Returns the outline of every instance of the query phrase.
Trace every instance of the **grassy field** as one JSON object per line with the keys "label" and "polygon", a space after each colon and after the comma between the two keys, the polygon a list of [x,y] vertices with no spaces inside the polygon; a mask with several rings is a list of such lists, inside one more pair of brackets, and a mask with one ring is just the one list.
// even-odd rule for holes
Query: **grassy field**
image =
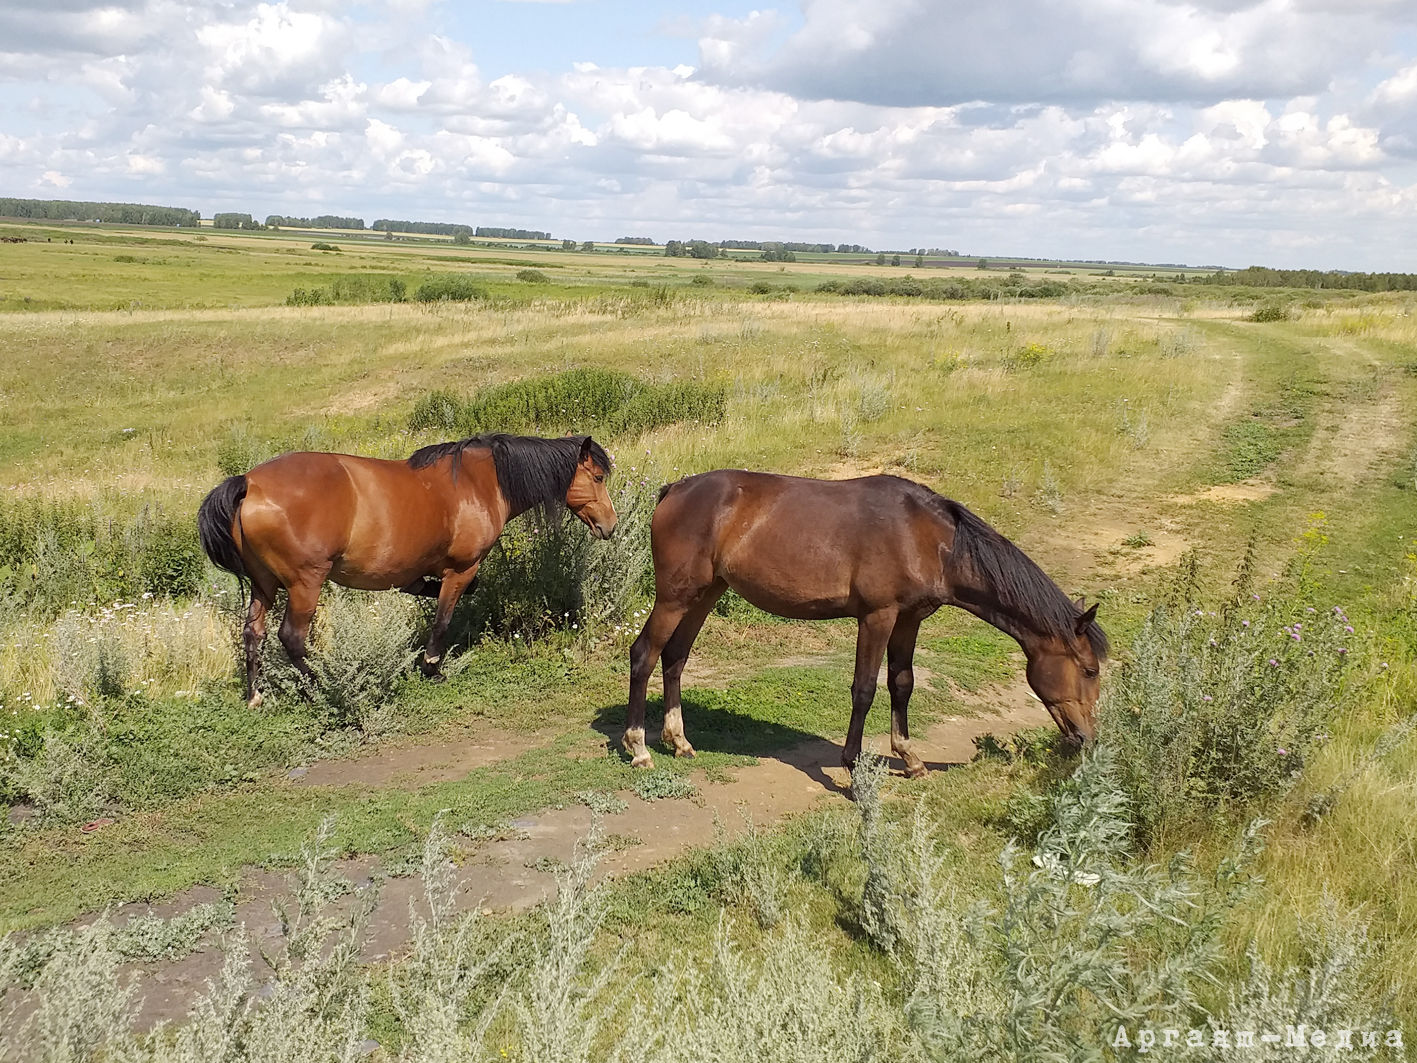
{"label": "grassy field", "polygon": [[[1250,544],[1261,597],[1349,617],[1353,667],[1327,704],[1322,734],[1299,774],[1273,794],[1166,819],[1134,859],[1163,864],[1183,848],[1213,873],[1249,813],[1270,819],[1251,892],[1224,915],[1225,971],[1239,980],[1249,940],[1272,964],[1305,960],[1304,933],[1329,908],[1369,929],[1357,995],[1417,1020],[1417,748],[1397,731],[1417,696],[1417,326],[1410,298],[1266,292],[1289,309],[1288,321],[1252,322],[1253,292],[1099,277],[1057,298],[946,300],[821,294],[820,283],[881,270],[833,263],[764,264],[368,242],[325,253],[293,234],[164,233],[15,226],[30,242],[0,246],[0,601],[0,798],[17,809],[0,833],[0,930],[52,926],[119,902],[232,881],[243,866],[286,866],[327,815],[337,852],[405,858],[420,846],[439,810],[472,832],[585,793],[629,790],[634,777],[606,738],[623,720],[625,654],[649,597],[641,578],[605,609],[542,610],[513,631],[468,620],[455,671],[443,687],[390,671],[375,702],[348,716],[292,698],[253,715],[241,701],[235,665],[235,584],[193,557],[192,512],[221,476],[293,447],[401,457],[444,434],[408,426],[417,404],[440,389],[464,397],[585,367],[628,372],[648,384],[693,380],[725,396],[715,423],[669,419],[651,430],[607,437],[621,508],[642,513],[660,482],[726,465],[837,478],[884,470],[921,481],[977,510],[1040,562],[1068,593],[1096,599],[1123,666],[1146,659],[1132,644],[1183,568],[1195,570],[1201,613],[1218,608]],[[842,737],[854,626],[779,622],[729,599],[707,626],[686,674],[686,723],[703,755],[691,764],[656,762],[704,787],[813,736]],[[1030,843],[1073,760],[1033,748],[890,788],[892,815],[925,808],[968,896],[998,897],[992,865],[1013,834]],[[695,858],[617,884],[595,956],[618,934],[636,972],[711,946],[719,911],[737,905]],[[917,725],[978,705],[979,692],[1021,671],[1012,642],[961,613],[945,612],[926,624],[917,665],[937,678],[915,698]],[[290,767],[470,733],[509,743],[505,761],[435,785],[291,787]],[[911,992],[858,920],[859,880],[791,878],[802,916],[844,965],[903,997]],[[288,295],[355,277],[402,278],[411,297],[426,276],[466,276],[483,291],[475,300],[286,306]],[[323,623],[356,655],[374,630],[404,624],[412,643],[427,616],[406,599],[354,595]],[[808,856],[812,828],[797,825],[758,841],[785,874]],[[408,1033],[386,1000],[373,1023],[395,1042]],[[553,434],[581,427],[552,416],[528,429]],[[643,568],[629,535],[613,563]],[[117,822],[87,835],[76,824],[102,814]],[[739,944],[771,940],[740,918]],[[884,693],[868,730],[885,731]],[[795,291],[752,292],[763,279]]]}

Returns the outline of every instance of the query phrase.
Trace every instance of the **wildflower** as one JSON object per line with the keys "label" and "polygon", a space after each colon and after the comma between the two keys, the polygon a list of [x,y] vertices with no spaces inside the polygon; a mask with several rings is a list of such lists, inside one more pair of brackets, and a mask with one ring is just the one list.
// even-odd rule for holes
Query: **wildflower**
{"label": "wildflower", "polygon": [[1212,702],[1213,700],[1212,696],[1208,695],[1202,695],[1202,702]]}
{"label": "wildflower", "polygon": [[1273,658],[1269,658],[1268,664],[1273,667],[1278,667],[1279,663],[1277,659]]}
{"label": "wildflower", "polygon": [[1283,756],[1287,756],[1287,749],[1280,747],[1277,751],[1278,755]]}
{"label": "wildflower", "polygon": [[1251,625],[1249,620],[1244,620],[1240,623],[1242,623],[1242,627],[1247,628]]}
{"label": "wildflower", "polygon": [[1348,650],[1343,647],[1339,647],[1337,650],[1338,655],[1342,656],[1347,654]]}
{"label": "wildflower", "polygon": [[1350,625],[1345,625],[1344,629],[1346,633],[1350,634],[1354,633],[1354,628]]}

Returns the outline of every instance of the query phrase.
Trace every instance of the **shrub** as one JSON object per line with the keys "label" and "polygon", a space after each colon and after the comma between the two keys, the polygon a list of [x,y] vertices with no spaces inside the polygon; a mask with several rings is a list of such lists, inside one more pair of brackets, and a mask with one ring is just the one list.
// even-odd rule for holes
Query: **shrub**
{"label": "shrub", "polygon": [[546,284],[550,283],[549,279],[545,273],[536,269],[521,269],[516,274],[516,279],[525,283],[536,284]]}
{"label": "shrub", "polygon": [[444,388],[421,397],[409,416],[409,428],[417,432],[432,429],[468,436],[489,431],[527,432],[548,435],[566,431],[617,436],[637,435],[663,425],[682,422],[717,424],[726,411],[726,393],[721,385],[690,381],[650,384],[624,372],[595,368],[579,368],[557,374],[527,378],[488,388],[465,400]]}
{"label": "shrub", "polygon": [[476,589],[459,603],[450,631],[458,641],[474,641],[486,635],[534,639],[560,627],[580,631],[590,627],[621,624],[627,621],[634,602],[643,595],[650,572],[648,529],[657,487],[646,481],[625,480],[611,492],[618,517],[617,534],[608,541],[593,540],[581,523],[562,509],[544,518],[534,511],[509,525],[483,562]]}
{"label": "shrub", "polygon": [[487,292],[470,278],[454,274],[436,275],[421,283],[415,292],[414,298],[420,302],[463,301],[481,300],[487,297]]}
{"label": "shrub", "polygon": [[418,656],[417,640],[420,623],[417,602],[404,596],[361,594],[331,584],[312,629],[311,648],[307,661],[314,678],[302,677],[291,664],[272,629],[263,650],[270,689],[284,696],[308,696],[328,727],[354,727],[367,737],[389,730],[391,706],[400,683]]}
{"label": "shrub", "polygon": [[114,802],[114,771],[104,748],[103,737],[88,720],[66,728],[50,728],[44,732],[40,747],[33,756],[21,756],[9,766],[10,777],[0,788],[30,802],[42,823],[74,823],[92,819]]}
{"label": "shrub", "polygon": [[1051,358],[1055,352],[1044,344],[1036,343],[1030,343],[1013,350],[1004,356],[1002,364],[1005,369],[1010,371],[1025,370],[1038,366]]}
{"label": "shrub", "polygon": [[325,242],[316,242],[311,245],[311,249],[321,251],[329,251],[338,252],[342,249],[335,245]]}
{"label": "shrub", "polygon": [[173,517],[155,505],[144,506],[135,513],[103,515],[101,506],[73,501],[54,501],[24,498],[0,502],[0,599],[49,617],[57,615],[72,604],[104,602],[148,596],[186,597],[197,592],[206,567],[192,522]]}
{"label": "shrub", "polygon": [[408,426],[411,431],[418,432],[436,430],[449,434],[456,432],[463,405],[461,398],[454,392],[449,389],[438,389],[425,395],[418,400],[409,416]]}
{"label": "shrub", "polygon": [[1290,308],[1286,304],[1267,303],[1257,307],[1246,319],[1253,322],[1273,322],[1289,320],[1290,314]]}
{"label": "shrub", "polygon": [[1099,711],[1102,742],[1117,751],[1123,781],[1145,839],[1150,840],[1172,828],[1220,815],[1232,818],[1246,814],[1290,788],[1314,753],[1343,697],[1356,634],[1340,607],[1311,605],[1299,594],[1278,589],[1265,600],[1252,591],[1252,555],[1242,567],[1234,597],[1217,611],[1199,605],[1194,557],[1166,602],[1154,609],[1135,639],[1127,663],[1111,676]]}

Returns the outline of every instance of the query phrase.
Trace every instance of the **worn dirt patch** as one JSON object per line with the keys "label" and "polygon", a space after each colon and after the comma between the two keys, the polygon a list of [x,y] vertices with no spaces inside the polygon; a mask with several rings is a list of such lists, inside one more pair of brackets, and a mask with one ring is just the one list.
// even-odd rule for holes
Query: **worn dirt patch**
{"label": "worn dirt patch", "polygon": [[1245,480],[1237,483],[1214,485],[1192,494],[1173,496],[1167,501],[1182,505],[1191,505],[1202,503],[1241,504],[1265,500],[1274,494],[1278,488],[1273,483],[1257,480]]}
{"label": "worn dirt patch", "polygon": [[412,741],[383,745],[366,754],[346,759],[321,760],[289,771],[286,778],[297,786],[335,786],[358,785],[380,788],[396,786],[414,789],[434,783],[460,779],[471,770],[514,757],[540,744],[547,736],[530,733],[469,732],[440,735],[435,743]]}

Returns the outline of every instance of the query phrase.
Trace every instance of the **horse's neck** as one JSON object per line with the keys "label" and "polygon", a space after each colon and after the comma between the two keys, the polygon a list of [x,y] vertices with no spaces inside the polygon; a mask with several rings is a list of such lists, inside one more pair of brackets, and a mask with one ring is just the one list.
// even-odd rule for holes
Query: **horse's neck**
{"label": "horse's neck", "polygon": [[495,462],[490,451],[480,452],[465,450],[453,460],[460,462],[452,489],[455,495],[475,500],[486,507],[490,515],[497,523],[497,535],[509,520],[523,513],[525,509],[514,509],[504,494],[497,475]]}
{"label": "horse's neck", "polygon": [[1032,618],[1005,604],[992,586],[975,578],[962,578],[957,574],[948,574],[949,603],[968,612],[1013,638],[1029,657],[1049,637],[1037,627]]}

